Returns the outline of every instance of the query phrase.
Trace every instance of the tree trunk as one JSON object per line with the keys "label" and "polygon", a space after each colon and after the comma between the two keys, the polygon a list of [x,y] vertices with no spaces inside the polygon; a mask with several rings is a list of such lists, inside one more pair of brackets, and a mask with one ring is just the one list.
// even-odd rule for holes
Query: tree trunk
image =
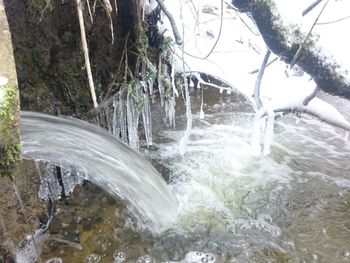
{"label": "tree trunk", "polygon": [[20,159],[20,149],[19,126],[19,99],[17,79],[16,69],[15,65],[10,31],[9,28],[3,0],[0,0],[0,75],[2,79],[6,78],[10,81],[5,85],[0,85],[0,175],[11,175],[11,171],[15,166],[16,162]]}
{"label": "tree trunk", "polygon": [[[283,24],[283,18],[279,15],[276,7],[274,1],[270,0],[232,0],[232,4],[241,12],[249,14],[254,20],[266,44],[272,52],[279,56],[284,61],[290,65],[301,44],[300,40],[304,40],[300,32],[302,32],[300,28],[295,29],[294,34],[296,40],[291,44],[287,41],[292,37],[287,35],[290,30]],[[332,58],[327,58],[317,46],[314,40],[310,37],[302,48],[300,55],[297,60],[296,64],[312,77],[321,90],[333,95],[344,97],[350,100],[350,86],[349,82],[339,71],[340,65],[335,62]]]}

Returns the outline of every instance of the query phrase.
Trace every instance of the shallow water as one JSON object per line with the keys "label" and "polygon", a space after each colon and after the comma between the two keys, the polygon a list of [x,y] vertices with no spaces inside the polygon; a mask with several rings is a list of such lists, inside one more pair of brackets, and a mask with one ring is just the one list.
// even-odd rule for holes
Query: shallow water
{"label": "shallow water", "polygon": [[[159,109],[154,111],[155,143],[151,148],[144,147],[143,152],[154,164],[168,180],[169,184],[175,193],[179,204],[179,222],[157,237],[135,233],[129,225],[130,220],[123,214],[121,206],[111,202],[101,206],[99,200],[92,201],[90,207],[93,214],[101,214],[104,219],[110,218],[109,229],[103,228],[108,224],[103,220],[90,230],[91,238],[98,237],[110,245],[104,249],[97,242],[95,247],[90,247],[80,233],[80,243],[86,248],[83,253],[67,247],[45,251],[44,257],[62,257],[67,262],[82,262],[85,255],[95,253],[103,257],[100,262],[111,262],[113,251],[124,251],[128,262],[136,262],[137,258],[147,254],[152,256],[156,262],[179,261],[190,251],[210,252],[216,255],[217,262],[350,262],[350,143],[344,141],[342,131],[305,116],[297,125],[295,116],[286,116],[276,121],[275,136],[270,155],[255,157],[250,154],[249,140],[251,135],[253,115],[249,106],[240,96],[233,94],[224,96],[213,90],[204,90],[204,97],[209,98],[204,106],[205,117],[202,121],[198,116],[201,97],[201,90],[196,90],[192,98],[193,102],[194,125],[184,157],[179,154],[178,143],[186,122],[181,101],[178,101],[177,130],[168,129],[161,117],[155,117]],[[115,217],[116,206],[120,213]]]}

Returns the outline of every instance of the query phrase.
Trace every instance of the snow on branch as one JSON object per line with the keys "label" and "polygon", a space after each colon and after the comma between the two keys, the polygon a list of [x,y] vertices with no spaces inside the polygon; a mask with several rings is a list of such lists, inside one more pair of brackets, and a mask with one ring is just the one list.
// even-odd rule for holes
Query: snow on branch
{"label": "snow on branch", "polygon": [[182,45],[183,41],[183,40],[177,28],[177,26],[175,20],[170,12],[169,12],[164,3],[163,0],[156,0],[158,4],[163,12],[167,17],[168,18],[171,25],[175,40],[178,45]]}
{"label": "snow on branch", "polygon": [[[287,26],[283,24],[283,19],[279,14],[274,1],[250,0],[232,0],[232,4],[241,12],[246,13],[254,20],[265,42],[271,51],[280,57],[284,61],[289,64],[291,63],[301,45],[299,40],[295,39],[291,36],[290,30]],[[343,97],[350,99],[350,82],[345,75],[342,74],[340,65],[332,58],[328,57],[322,53],[320,47],[318,47],[314,41],[310,39],[299,54],[296,64],[313,78],[320,89],[330,94]],[[303,31],[300,28],[296,28],[294,33]]]}

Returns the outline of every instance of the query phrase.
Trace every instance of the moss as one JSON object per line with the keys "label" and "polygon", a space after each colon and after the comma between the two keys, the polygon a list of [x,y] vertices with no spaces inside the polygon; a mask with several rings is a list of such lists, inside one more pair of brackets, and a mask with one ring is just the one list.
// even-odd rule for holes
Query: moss
{"label": "moss", "polygon": [[1,126],[0,131],[0,175],[11,175],[11,170],[20,159],[21,146],[19,142],[18,134],[13,130],[16,130],[16,121],[15,114],[17,107],[17,90],[13,88],[6,84],[3,88],[5,92],[3,100],[0,104],[0,122]]}
{"label": "moss", "polygon": [[40,12],[44,12],[45,10],[52,11],[53,9],[53,1],[51,0],[29,0],[28,2],[28,6],[32,9]]}

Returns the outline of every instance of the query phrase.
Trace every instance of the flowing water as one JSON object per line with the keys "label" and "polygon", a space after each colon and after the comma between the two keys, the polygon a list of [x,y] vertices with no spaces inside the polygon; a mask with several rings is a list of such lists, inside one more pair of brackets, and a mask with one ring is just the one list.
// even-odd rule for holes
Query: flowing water
{"label": "flowing water", "polygon": [[[296,116],[286,116],[276,121],[274,140],[270,155],[257,157],[250,154],[250,141],[254,116],[248,102],[237,93],[223,95],[213,89],[204,89],[204,120],[200,109],[202,90],[192,90],[193,127],[184,155],[179,154],[179,142],[186,124],[185,112],[181,98],[177,103],[176,129],[169,129],[156,108],[153,113],[154,143],[152,147],[144,147],[143,151],[167,180],[177,198],[179,219],[165,231],[155,236],[138,234],[130,226],[128,217],[115,216],[117,204],[102,202],[103,197],[89,203],[94,214],[98,213],[107,220],[96,224],[96,230],[86,231],[109,244],[106,249],[99,249],[99,244],[92,248],[82,233],[80,237],[81,245],[86,248],[84,253],[71,248],[56,248],[45,252],[45,258],[54,257],[63,258],[65,262],[84,262],[81,255],[90,253],[85,262],[113,262],[113,252],[115,262],[164,262],[168,261],[197,262],[350,262],[350,143],[344,140],[342,131],[305,116],[299,122]],[[88,148],[101,143],[85,136],[79,149],[76,164],[91,170],[102,161],[101,170],[91,176],[89,171],[89,179],[105,188],[105,183],[112,179],[102,167],[108,164],[114,155],[100,157],[92,166],[86,167],[86,162],[91,163],[91,156],[87,156]],[[41,125],[42,136],[47,137],[46,147],[52,148],[51,141],[70,131],[71,125],[60,128],[61,120],[40,116],[25,115],[21,122],[31,128]],[[57,148],[49,150],[32,143],[30,147],[24,143],[25,153],[29,158],[32,151],[43,152],[40,159],[47,160],[47,153],[57,158],[73,159],[65,154],[57,155],[67,136],[57,143]],[[167,220],[170,213],[161,201],[154,206],[160,207],[159,220],[164,216]],[[144,204],[150,200],[143,200],[142,204],[136,206],[142,213],[154,205]],[[118,195],[125,195],[129,188],[118,182]],[[33,140],[29,129],[23,131],[24,141]],[[133,185],[136,190],[132,194],[145,190],[141,185]],[[75,148],[77,143],[74,138],[70,148]],[[197,254],[193,251],[199,251],[213,254]],[[154,259],[138,258],[147,255]],[[165,206],[174,206],[170,200]],[[114,175],[123,182],[122,176]]]}
{"label": "flowing water", "polygon": [[[23,112],[20,120],[23,149],[23,157],[25,158],[48,162],[62,168],[61,172],[63,181],[68,183],[68,193],[72,190],[71,182],[64,180],[65,175],[70,176],[75,176],[77,182],[82,181],[79,177],[89,180],[116,197],[126,201],[130,211],[137,220],[138,228],[150,228],[153,232],[158,232],[176,220],[177,214],[177,202],[173,195],[160,175],[148,162],[104,130],[91,124],[72,118],[59,118],[43,114]],[[48,165],[44,174],[49,175],[46,179],[47,191],[51,195],[59,196],[61,192],[58,182],[52,178],[53,173],[49,171],[56,167]]]}

